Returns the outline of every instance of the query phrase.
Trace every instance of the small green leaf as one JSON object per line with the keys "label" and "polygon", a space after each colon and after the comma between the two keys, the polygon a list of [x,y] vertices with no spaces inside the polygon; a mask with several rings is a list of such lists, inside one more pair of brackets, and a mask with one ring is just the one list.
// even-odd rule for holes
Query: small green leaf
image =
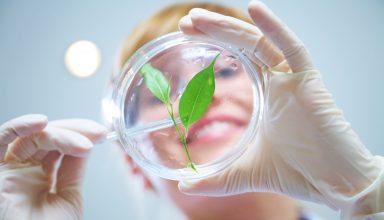
{"label": "small green leaf", "polygon": [[144,77],[144,80],[147,87],[151,92],[157,98],[164,103],[169,103],[170,101],[170,85],[166,78],[164,76],[161,71],[153,67],[148,63],[141,68],[139,74]]}
{"label": "small green leaf", "polygon": [[179,112],[180,118],[183,124],[186,129],[203,116],[207,110],[212,100],[215,88],[214,73],[214,65],[217,58],[220,54],[218,54],[209,65],[198,73],[191,79],[187,85],[185,90],[183,93],[179,103]]}

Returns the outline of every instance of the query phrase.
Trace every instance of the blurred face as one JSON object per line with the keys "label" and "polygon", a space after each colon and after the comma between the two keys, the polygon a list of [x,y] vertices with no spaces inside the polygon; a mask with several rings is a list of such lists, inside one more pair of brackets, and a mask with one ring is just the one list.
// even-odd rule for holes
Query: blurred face
{"label": "blurred face", "polygon": [[[187,141],[188,147],[193,163],[200,164],[210,162],[222,156],[232,149],[244,132],[252,115],[253,105],[253,99],[252,84],[245,73],[239,60],[223,51],[214,66],[216,87],[213,99],[206,114],[197,122],[189,128]],[[252,194],[221,198],[200,197],[184,195],[178,191],[177,182],[162,179],[147,173],[147,177],[158,192],[169,197],[186,213],[199,213],[206,208],[210,209],[215,208],[222,211],[223,207],[228,206],[233,207],[234,203],[246,208],[251,200]],[[191,62],[180,59],[181,54],[171,55],[162,55],[152,60],[151,65],[160,70],[170,80],[171,88],[171,98],[176,117],[178,114],[177,110],[180,93],[191,78],[210,63],[217,52],[206,59],[189,59]],[[153,160],[171,168],[185,168],[188,161],[183,147],[173,126],[156,132],[151,133],[142,138],[146,139],[140,147],[144,147]],[[139,122],[150,122],[168,118],[169,115],[164,104],[151,94],[152,93],[144,86],[139,89]],[[177,56],[174,59],[168,56]]]}
{"label": "blurred face", "polygon": [[[219,158],[232,150],[243,134],[251,117],[253,108],[252,95],[252,84],[243,70],[241,63],[235,57],[223,52],[217,60],[214,68],[215,72],[215,91],[214,96],[208,110],[203,117],[191,126],[188,131],[187,142],[192,161],[197,164],[202,164],[207,163]],[[171,86],[171,98],[175,115],[178,117],[178,106],[180,95],[186,85],[191,78],[209,64],[217,53],[211,54],[204,59],[196,55],[196,59],[188,57],[187,59],[171,58],[175,56],[183,56],[179,54],[170,54],[159,56],[151,61],[152,66],[160,70],[169,79]],[[170,168],[184,168],[188,162],[185,151],[174,126],[155,132],[150,133],[144,137],[146,145],[139,146],[150,155],[152,160]],[[143,86],[140,89],[139,107],[140,111],[138,119],[140,123],[156,121],[168,118],[169,114],[164,104],[151,94],[147,87]],[[180,124],[180,130],[184,130]]]}

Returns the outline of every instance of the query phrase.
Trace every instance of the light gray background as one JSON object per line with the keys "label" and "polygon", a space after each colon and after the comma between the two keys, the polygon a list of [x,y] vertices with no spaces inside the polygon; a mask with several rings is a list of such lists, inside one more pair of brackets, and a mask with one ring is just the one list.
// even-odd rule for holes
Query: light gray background
{"label": "light gray background", "polygon": [[[121,42],[134,26],[161,7],[177,1],[166,0],[160,1],[141,0],[137,1],[110,0],[106,1],[82,0],[51,1],[45,0],[26,1],[16,0],[0,0],[0,123],[17,116],[28,113],[44,113],[51,119],[78,117],[100,121],[100,103],[106,78],[111,68],[117,50]],[[323,74],[324,81],[355,130],[369,149],[376,154],[384,154],[384,115],[384,85],[383,55],[384,47],[384,2],[379,0],[321,0],[316,1],[300,0],[283,1],[279,0],[265,0],[267,4],[296,32],[305,43],[310,51],[317,66]],[[126,178],[124,169],[116,163],[117,157],[107,144],[96,146],[89,161],[84,188],[85,196],[85,219],[138,219],[144,217],[137,213],[140,209],[147,213],[146,217],[154,215],[158,201],[150,194],[144,203],[142,191],[132,188],[141,184]],[[87,39],[96,42],[101,49],[102,57],[101,67],[95,76],[85,79],[79,79],[69,75],[64,66],[64,52],[71,43],[80,39]],[[322,206],[307,204],[326,219],[337,219],[336,213]],[[219,2],[246,10],[248,0],[235,1],[227,0]]]}

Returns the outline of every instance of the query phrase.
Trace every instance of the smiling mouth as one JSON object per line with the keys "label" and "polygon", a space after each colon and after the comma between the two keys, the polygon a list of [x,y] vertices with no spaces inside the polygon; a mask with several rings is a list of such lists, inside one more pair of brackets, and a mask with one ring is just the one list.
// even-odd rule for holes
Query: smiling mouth
{"label": "smiling mouth", "polygon": [[188,133],[187,143],[192,145],[205,144],[210,144],[217,143],[221,141],[224,141],[236,135],[243,130],[246,124],[240,120],[229,116],[217,116],[213,118],[206,118],[198,122],[192,126]]}

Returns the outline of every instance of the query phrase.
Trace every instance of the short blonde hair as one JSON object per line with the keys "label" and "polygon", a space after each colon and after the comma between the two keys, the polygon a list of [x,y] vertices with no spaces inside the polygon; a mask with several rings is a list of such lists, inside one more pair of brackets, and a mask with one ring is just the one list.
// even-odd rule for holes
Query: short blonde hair
{"label": "short blonde hair", "polygon": [[179,4],[174,4],[162,9],[137,26],[125,40],[121,49],[118,56],[118,60],[116,64],[119,70],[133,53],[146,43],[150,41],[155,38],[168,33],[173,32],[178,30],[178,22],[183,16],[187,15],[190,10],[194,8],[202,8],[225,15],[229,16],[234,17],[247,22],[252,23],[251,19],[243,11],[230,7],[218,4],[210,3],[177,3]]}

